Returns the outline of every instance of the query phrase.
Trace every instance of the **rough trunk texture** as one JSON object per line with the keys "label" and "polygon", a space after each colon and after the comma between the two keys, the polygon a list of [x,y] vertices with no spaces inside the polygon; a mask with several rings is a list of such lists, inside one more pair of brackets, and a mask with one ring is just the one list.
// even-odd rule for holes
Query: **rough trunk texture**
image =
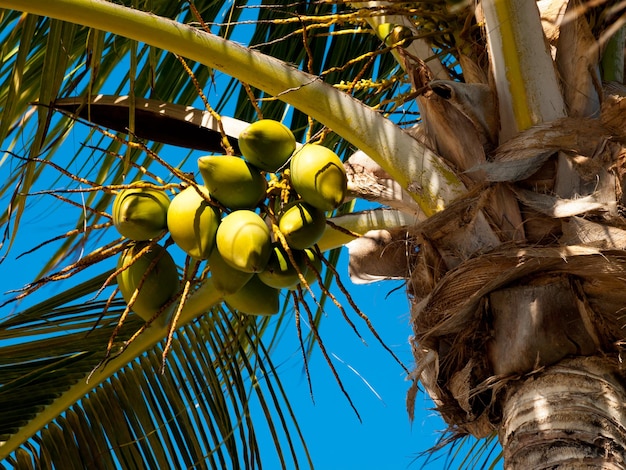
{"label": "rough trunk texture", "polygon": [[495,375],[502,376],[525,373],[534,369],[557,363],[566,356],[591,356],[601,347],[595,327],[598,322],[591,316],[580,292],[576,292],[577,283],[568,276],[553,275],[542,279],[538,279],[531,285],[516,286],[494,291],[489,296],[490,313],[493,319],[491,338],[487,346],[488,356]]}
{"label": "rough trunk texture", "polygon": [[622,469],[626,468],[626,392],[624,388],[624,378],[620,370],[618,361],[607,358],[581,357],[566,360],[537,373],[526,380],[517,382],[509,389],[504,403],[503,420],[500,433],[506,469]]}
{"label": "rough trunk texture", "polygon": [[[550,468],[626,468],[626,416],[625,376],[618,364],[625,343],[626,315],[626,93],[623,84],[603,84],[599,64],[602,46],[599,37],[614,19],[609,12],[616,2],[576,0],[504,1],[473,2],[476,25],[483,25],[482,40],[465,49],[472,57],[460,57],[465,83],[434,79],[426,64],[400,51],[416,94],[422,121],[415,135],[453,168],[469,192],[406,230],[372,235],[350,251],[351,277],[367,282],[409,274],[408,291],[412,305],[411,320],[414,336],[411,340],[416,366],[406,402],[411,418],[420,384],[431,397],[454,437],[470,434],[480,438],[500,433],[507,468],[530,470]],[[381,269],[386,261],[397,269]],[[540,8],[543,34],[535,6]]]}

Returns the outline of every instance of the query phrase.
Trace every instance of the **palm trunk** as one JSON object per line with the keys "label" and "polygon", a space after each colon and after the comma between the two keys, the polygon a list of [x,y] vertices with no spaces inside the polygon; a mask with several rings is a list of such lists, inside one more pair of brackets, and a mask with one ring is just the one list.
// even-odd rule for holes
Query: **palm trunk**
{"label": "palm trunk", "polygon": [[622,469],[626,467],[626,391],[623,385],[623,377],[617,360],[592,357],[565,360],[508,389],[503,408],[503,420],[500,432],[506,469],[545,469],[549,468],[586,469],[594,468],[611,469]]}
{"label": "palm trunk", "polygon": [[[412,267],[410,288],[417,380],[409,392],[408,403],[411,412],[419,380],[456,436],[500,436],[506,469],[587,468],[626,469],[626,382],[619,356],[624,341],[625,227],[622,209],[625,171],[617,170],[625,155],[623,135],[626,91],[615,83],[602,89],[597,68],[599,45],[588,16],[575,9],[588,2],[571,1],[533,2],[505,0],[481,2],[490,60],[493,81],[488,83],[498,102],[500,128],[495,151],[479,138],[485,129],[475,111],[488,100],[467,99],[444,82],[414,82],[417,90],[426,90],[419,99],[426,141],[445,159],[464,172],[470,195],[416,227],[417,261]],[[575,16],[559,25],[559,36],[544,36],[537,7],[549,7]],[[452,120],[446,106],[463,110],[453,115],[472,122],[461,126]],[[477,223],[484,217],[496,240],[485,238],[486,231]],[[594,170],[584,169],[577,161],[595,164]],[[599,211],[587,204],[598,202]],[[585,149],[582,142],[595,142]]]}

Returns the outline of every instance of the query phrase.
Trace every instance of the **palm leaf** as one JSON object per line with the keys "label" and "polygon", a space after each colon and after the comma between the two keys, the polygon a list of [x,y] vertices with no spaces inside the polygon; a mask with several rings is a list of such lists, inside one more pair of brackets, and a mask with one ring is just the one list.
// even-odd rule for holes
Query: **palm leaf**
{"label": "palm leaf", "polygon": [[[0,98],[4,110],[0,119],[0,136],[3,142],[10,142],[4,150],[11,150],[24,141],[30,141],[34,126],[43,141],[37,146],[45,150],[45,160],[52,159],[66,137],[74,121],[67,118],[49,121],[47,106],[59,96],[96,94],[106,84],[108,79],[128,57],[130,41],[123,38],[102,34],[93,29],[81,27],[71,36],[61,37],[61,32],[53,32],[55,22],[46,18],[30,15],[23,18],[16,12],[7,10],[0,25],[3,31],[12,31],[4,45],[3,61],[0,75],[3,79],[0,89],[4,93]],[[140,78],[134,85],[134,93],[141,96],[151,93],[163,99],[183,104],[190,104],[197,97],[197,88],[189,79],[177,59],[149,46],[143,46],[136,51],[140,61],[137,73]],[[11,206],[3,215],[2,224],[12,224],[12,237],[17,235],[25,198],[17,194],[27,194],[45,167],[45,162],[32,162],[19,168],[11,174],[9,181],[0,190],[0,197],[7,197],[16,185],[19,189],[14,194]],[[99,149],[98,166],[80,164],[82,177],[89,178],[93,173],[95,182],[103,182],[106,176],[118,181],[122,180],[125,167],[119,164],[113,156],[120,151],[119,142],[112,141]],[[104,210],[110,204],[110,194],[94,194],[87,200],[96,209]],[[153,11],[166,17],[175,17],[181,13],[179,7],[160,3]],[[93,158],[92,148],[84,148],[63,164],[67,166]],[[196,74],[197,85],[204,86],[210,77],[208,70],[203,67]],[[61,89],[54,90],[51,86],[59,81],[57,75],[66,69],[62,63],[68,64],[69,70]],[[72,251],[73,236],[53,259],[60,259]],[[129,86],[130,76],[126,71],[115,90],[116,94]],[[205,9],[208,14],[217,15],[221,7],[207,2]],[[35,114],[27,112],[33,101],[43,104]],[[98,223],[99,216],[90,215],[86,221],[90,224]],[[130,158],[134,161],[140,157],[141,152],[134,152]],[[59,67],[51,66],[55,57],[60,58]],[[156,152],[162,147],[158,142],[150,147]],[[31,156],[39,157],[41,152],[34,147]],[[145,158],[140,164],[149,167],[151,160]],[[185,9],[186,21],[191,20],[192,14]],[[86,222],[78,219],[77,228]],[[197,65],[190,63],[191,70],[197,69]],[[46,94],[39,94],[40,84]],[[48,270],[54,262],[43,268]],[[99,138],[94,130],[92,136]]]}
{"label": "palm leaf", "polygon": [[[276,375],[264,372],[272,363],[262,346],[262,340],[246,332],[248,325],[228,312],[216,308],[209,314],[179,330],[163,376],[161,375],[163,344],[159,345],[125,367],[64,413],[64,417],[42,430],[40,439],[56,443],[38,458],[63,466],[66,458],[79,467],[98,460],[100,454],[111,449],[113,461],[133,467],[144,461],[189,466],[205,461],[228,462],[235,468],[254,468],[268,449],[258,450],[256,426],[267,427],[274,437],[275,451],[285,467],[297,466],[300,458],[292,449],[305,445],[292,442],[291,434],[297,425]],[[0,366],[3,380],[0,395],[3,405],[0,418],[2,439],[24,439],[31,433],[17,428],[35,419],[46,421],[56,417],[59,409],[66,409],[69,403],[58,403],[66,391],[90,374],[102,358],[102,350],[120,313],[120,301],[112,304],[96,329],[91,328],[102,312],[103,301],[84,301],[97,292],[108,273],[103,274],[67,292],[17,314],[2,324],[3,343],[10,337],[16,344],[3,347]],[[266,424],[250,420],[248,409],[258,400],[265,411]],[[121,342],[141,324],[134,319],[118,336]],[[93,380],[99,382],[98,371],[94,371]],[[285,456],[282,446],[292,450]],[[67,455],[68,449],[81,455]],[[259,371],[265,379],[258,381]],[[157,435],[160,446],[153,442]]]}

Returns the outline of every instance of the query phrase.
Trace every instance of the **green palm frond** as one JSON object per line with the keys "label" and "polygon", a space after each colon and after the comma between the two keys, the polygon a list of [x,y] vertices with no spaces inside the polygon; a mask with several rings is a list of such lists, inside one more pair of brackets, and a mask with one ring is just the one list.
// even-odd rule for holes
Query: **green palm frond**
{"label": "green palm frond", "polygon": [[[159,467],[188,467],[207,461],[210,468],[256,468],[267,452],[274,452],[286,469],[308,460],[307,454],[293,449],[306,449],[293,414],[266,349],[246,318],[218,308],[178,330],[162,375],[163,342],[133,361],[68,409],[59,398],[73,385],[90,377],[96,384],[103,350],[123,308],[122,301],[113,302],[103,316],[104,301],[90,300],[101,287],[107,272],[57,296],[14,315],[2,324],[2,343],[13,343],[2,347],[0,374],[3,379],[0,396],[3,405],[0,413],[1,439],[20,439],[21,427],[34,418],[54,421],[42,430],[38,438],[44,447],[36,458],[66,468],[83,468],[103,459],[110,459],[102,468],[115,468],[115,463],[124,462],[125,468],[137,467],[142,462]],[[118,336],[119,346],[140,326],[141,322],[131,318]],[[257,438],[269,431],[275,444],[273,451],[259,446]],[[251,419],[250,408],[262,408],[265,422]],[[65,462],[73,462],[73,466],[65,467]]]}
{"label": "green palm frond", "polygon": [[[0,31],[11,31],[3,45],[2,62],[0,66],[0,100],[3,110],[0,120],[0,141],[4,142],[3,150],[10,150],[22,155],[21,142],[35,142],[29,149],[30,157],[41,157],[45,160],[52,159],[67,137],[74,122],[69,118],[52,113],[48,106],[59,97],[96,95],[116,83],[112,92],[119,95],[129,92],[132,78],[134,95],[155,97],[163,101],[190,104],[197,99],[197,87],[204,87],[211,78],[211,70],[193,63],[188,64],[195,76],[196,86],[191,80],[175,56],[146,45],[135,48],[137,66],[136,77],[131,77],[130,69],[127,65],[133,42],[123,37],[108,35],[96,30],[8,10],[1,16]],[[85,139],[92,142],[92,146],[83,148],[63,163],[67,166],[78,165],[80,176],[101,184],[108,179],[121,183],[127,165],[121,165],[111,156],[120,152],[120,142],[106,140],[93,130]],[[7,183],[0,188],[0,198],[11,199],[10,209],[5,210],[0,221],[11,228],[11,237],[15,237],[19,230],[19,222],[27,200],[23,195],[30,192],[43,171],[46,162],[28,162],[14,169]],[[168,18],[179,18],[184,22],[192,22],[195,18],[188,8],[166,2],[159,2],[152,7],[153,13]],[[110,205],[110,194],[93,194],[85,201],[97,210],[103,210]],[[218,16],[223,10],[217,2],[207,2],[202,7],[203,13],[211,17]],[[59,259],[76,249],[76,237],[70,237],[54,258]],[[151,161],[135,151],[127,156],[147,169]],[[76,226],[97,224],[101,217],[90,215],[86,221],[78,220]],[[93,146],[98,147],[97,166],[83,164],[94,157]],[[150,147],[155,153],[161,149],[161,143],[155,142]],[[232,18],[236,22],[240,9],[232,11]],[[10,243],[8,238],[4,241],[6,249]],[[40,105],[32,109],[33,102]],[[128,177],[137,178],[135,172]]]}
{"label": "green palm frond", "polygon": [[[12,34],[13,44],[19,54],[7,54],[0,70],[0,77],[5,77],[0,90],[9,90],[0,126],[12,143],[5,150],[11,150],[30,133],[35,133],[38,150],[29,149],[30,156],[52,161],[74,123],[70,120],[51,113],[48,107],[38,106],[35,114],[27,114],[29,104],[35,102],[48,106],[53,99],[71,96],[96,95],[110,86],[108,78],[116,72],[114,94],[128,94],[133,81],[132,93],[136,96],[153,97],[165,102],[188,104],[198,100],[198,87],[213,91],[215,83],[212,70],[193,62],[187,63],[194,76],[194,82],[174,55],[146,45],[131,49],[133,42],[118,36],[103,34],[91,29],[75,26],[76,31],[62,38],[53,32],[54,21],[45,18],[25,17],[25,27],[16,13],[5,14],[2,26],[22,34]],[[366,30],[358,34],[340,34],[342,21],[355,16],[353,12],[343,13],[338,6],[307,4],[303,9],[296,5],[293,12],[278,12],[286,18],[275,18],[275,8],[260,8],[252,19],[257,27],[250,43],[261,51],[306,68],[310,59],[314,72],[330,83],[354,87],[353,95],[368,105],[380,108],[380,112],[390,111],[400,104],[389,98],[408,88],[405,74],[390,54],[386,54],[381,40]],[[141,158],[141,152],[125,150],[119,141],[108,141],[93,131],[84,139],[91,144],[79,150],[66,164],[78,164],[82,176],[98,184],[120,184],[124,178],[136,179],[140,173],[132,171],[127,175],[130,161],[150,170],[151,158]],[[29,161],[12,173],[9,183],[0,190],[0,197],[11,198],[10,209],[4,213],[3,223],[10,228],[11,238],[18,234],[20,217],[28,194],[46,164]],[[290,108],[275,99],[260,103],[264,117],[283,119],[302,138],[306,130],[310,136],[320,130],[320,125],[310,121],[300,112],[289,113]],[[233,95],[238,96],[234,116],[244,120],[252,120],[256,111],[247,94],[238,81],[233,81],[214,91],[218,97],[212,107],[222,113]],[[296,42],[309,41],[309,48],[318,55],[309,57],[304,53],[305,47],[293,47],[294,32],[303,31],[301,22],[286,22],[300,17],[309,18],[308,23],[319,14],[330,17],[330,25],[320,29],[314,27],[308,37],[301,33]],[[159,3],[151,9],[155,15],[180,18],[182,23],[198,23],[195,14],[186,7],[175,11]],[[199,2],[196,6],[209,26],[215,24],[214,19],[226,13],[214,5]],[[234,8],[228,11],[228,18],[235,26],[223,25],[219,29],[231,35],[245,26],[245,22],[237,23],[238,18],[246,9]],[[60,83],[53,67],[46,68],[45,57],[61,57],[68,66],[68,72]],[[110,202],[110,194],[93,192],[86,201],[95,211],[104,211]],[[54,259],[60,259],[75,250],[77,236],[71,236]],[[102,218],[90,213],[85,220],[79,219],[75,227],[97,224]],[[131,63],[136,63],[136,77],[131,77],[128,57],[133,51]],[[23,86],[24,82],[13,78],[23,76],[39,86]],[[80,163],[97,157],[98,166],[87,166]],[[112,156],[124,151],[125,159],[122,164]],[[331,146],[340,140],[332,134],[326,141]],[[160,144],[156,142],[149,146],[154,153],[161,150]],[[362,58],[349,67],[344,66],[347,60]],[[366,86],[350,81],[362,77]],[[342,153],[349,149],[343,142],[338,150]],[[260,91],[257,98],[264,100],[269,97]],[[55,91],[46,84],[58,82]],[[14,94],[22,98],[18,101],[11,99]],[[363,25],[357,15],[356,26]]]}

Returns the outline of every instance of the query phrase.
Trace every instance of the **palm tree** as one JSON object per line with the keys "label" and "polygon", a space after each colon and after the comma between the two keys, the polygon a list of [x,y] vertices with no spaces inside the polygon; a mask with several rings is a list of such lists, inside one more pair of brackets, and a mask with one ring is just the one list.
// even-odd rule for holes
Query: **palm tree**
{"label": "palm tree", "polygon": [[[68,188],[92,188],[79,203],[80,219],[25,294],[89,268],[97,273],[3,321],[2,376],[2,454],[13,466],[84,465],[166,466],[177,460],[188,466],[255,468],[261,464],[257,423],[247,411],[253,400],[260,405],[284,467],[304,465],[294,447],[305,444],[272,365],[269,351],[279,330],[266,320],[242,316],[223,306],[208,276],[188,297],[171,338],[168,325],[143,327],[132,315],[117,329],[124,303],[119,299],[94,300],[112,271],[106,262],[124,246],[106,230],[111,194],[123,184],[148,175],[158,180],[161,144],[142,145],[138,110],[148,96],[163,103],[191,104],[219,72],[233,77],[223,97],[208,113],[217,123],[218,137],[229,137],[228,121],[220,119],[233,92],[238,94],[235,118],[250,122],[258,116],[283,118],[303,141],[317,138],[346,156],[352,196],[373,200],[391,209],[335,214],[320,244],[326,250],[350,242],[351,276],[357,283],[384,278],[406,278],[412,308],[413,346],[416,364],[408,400],[410,414],[419,382],[425,387],[455,436],[499,436],[507,468],[548,466],[621,468],[624,464],[624,378],[621,365],[624,254],[621,203],[624,45],[623,2],[525,1],[301,3],[279,9],[268,6],[258,8],[249,49],[229,41],[244,10],[203,2],[173,6],[167,2],[133,2],[131,9],[109,2],[74,0],[1,0],[3,40],[0,138],[19,165],[1,189],[10,202],[4,220],[8,247],[19,237],[20,222],[48,167],[72,181]],[[114,94],[130,94],[122,114],[131,142],[93,127],[68,170],[56,166],[53,157],[75,120],[58,114],[71,96],[90,97],[101,91],[126,52],[131,67]],[[415,98],[422,118],[418,125],[384,117]],[[85,99],[87,121],[100,122],[97,100]],[[174,188],[184,176],[182,163],[170,166]],[[71,194],[47,191],[65,204],[72,204]],[[312,324],[319,323],[320,315],[305,309]],[[315,335],[301,344],[305,351],[320,337]],[[99,161],[96,168],[84,166],[85,157]]]}

